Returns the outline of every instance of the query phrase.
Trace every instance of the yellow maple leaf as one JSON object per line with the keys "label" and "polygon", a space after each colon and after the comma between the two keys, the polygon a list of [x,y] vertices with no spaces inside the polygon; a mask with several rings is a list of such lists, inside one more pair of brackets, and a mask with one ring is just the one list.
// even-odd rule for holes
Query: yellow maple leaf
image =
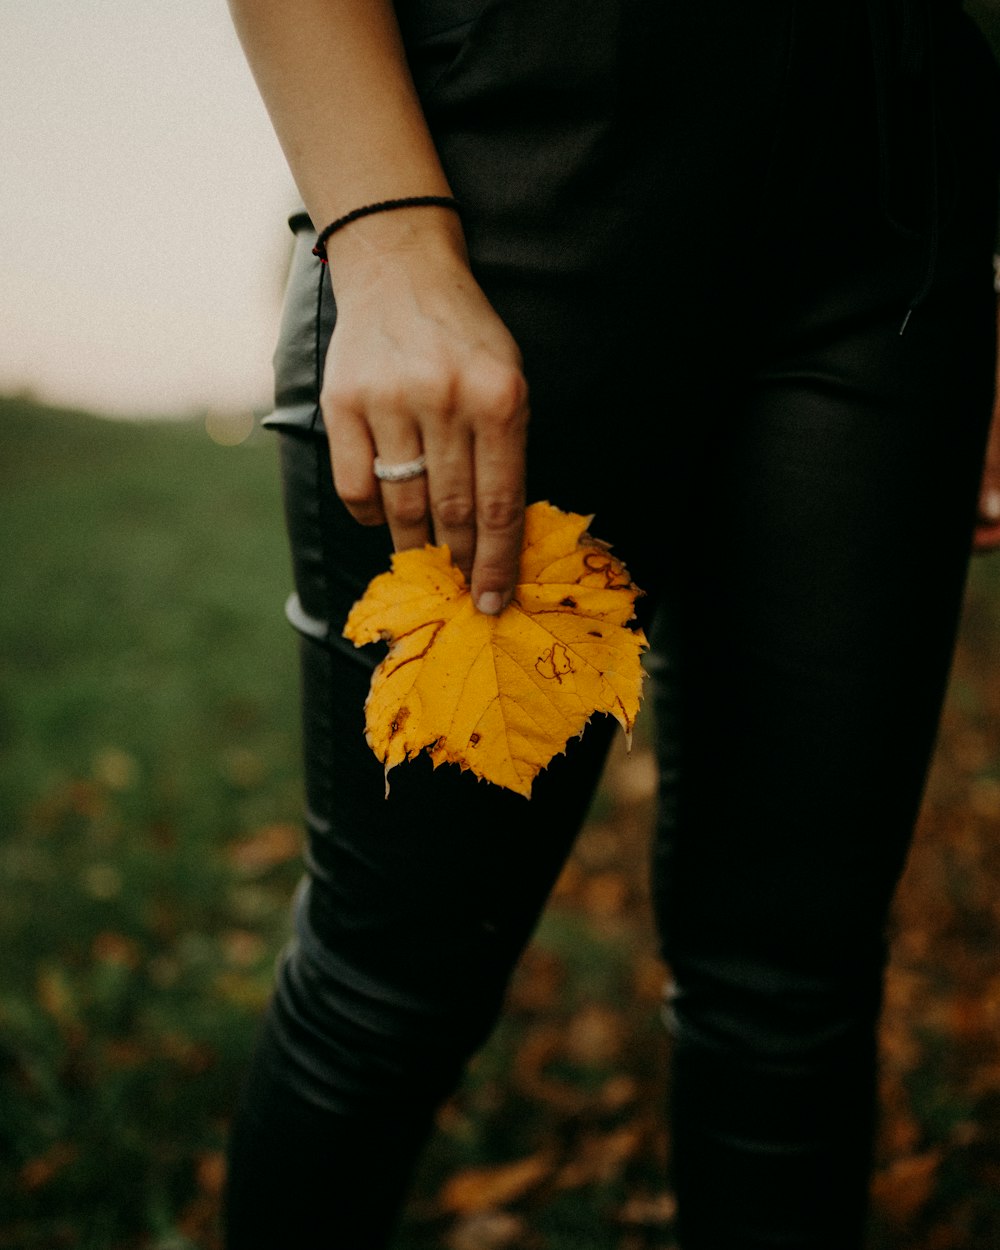
{"label": "yellow maple leaf", "polygon": [[365,707],[367,741],[386,768],[386,794],[390,769],[426,749],[435,767],[450,761],[484,779],[529,797],[533,779],[598,712],[615,716],[630,740],[642,693],[641,655],[648,645],[642,629],[629,627],[639,590],[606,544],[589,536],[590,516],[564,512],[544,501],[527,508],[518,582],[513,599],[498,617],[478,613],[464,578],[445,546],[427,546],[393,554],[391,571],[376,576],[350,612],[343,634],[358,647],[381,639],[389,643],[389,653],[374,672]]}

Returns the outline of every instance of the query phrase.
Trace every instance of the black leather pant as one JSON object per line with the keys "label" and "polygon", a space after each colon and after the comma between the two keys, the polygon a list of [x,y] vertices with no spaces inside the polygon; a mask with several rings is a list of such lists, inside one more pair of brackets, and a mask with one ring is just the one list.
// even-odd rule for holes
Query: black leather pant
{"label": "black leather pant", "polygon": [[[668,974],[673,1082],[669,1110],[682,1250],[854,1250],[862,1244],[875,1108],[876,1046],[888,911],[921,801],[959,618],[993,386],[995,305],[991,270],[998,143],[992,59],[971,22],[934,2],[932,38],[908,70],[889,11],[884,61],[873,60],[867,8],[860,0],[778,0],[710,6],[699,0],[444,0],[400,7],[425,108],[466,218],[473,268],[523,350],[532,401],[528,496],[589,514],[646,593],[639,610],[656,643],[648,661],[661,771],[661,806],[652,849],[655,912]],[[231,1135],[226,1250],[290,1247],[372,1250],[388,1242],[432,1116],[497,1020],[507,983],[585,816],[615,724],[599,719],[539,776],[530,801],[421,759],[395,769],[390,796],[363,736],[363,704],[378,648],[357,650],[340,636],[347,610],[390,557],[388,533],[356,526],[334,495],[317,400],[318,376],[336,310],[301,213],[276,364],[276,412],[296,590],[288,606],[301,649],[308,849],[294,925]],[[900,334],[913,294],[930,285]]]}

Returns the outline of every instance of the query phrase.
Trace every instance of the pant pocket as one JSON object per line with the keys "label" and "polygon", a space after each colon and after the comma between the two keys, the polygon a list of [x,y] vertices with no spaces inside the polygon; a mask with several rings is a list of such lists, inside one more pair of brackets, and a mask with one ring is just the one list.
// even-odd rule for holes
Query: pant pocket
{"label": "pant pocket", "polygon": [[266,428],[310,431],[320,434],[324,432],[319,410],[319,395],[323,358],[335,321],[335,304],[328,276],[318,258],[312,252],[316,237],[316,230],[307,213],[301,209],[290,216],[289,225],[295,234],[295,242],[285,289],[278,339],[272,360],[274,383],[274,408],[260,423]]}

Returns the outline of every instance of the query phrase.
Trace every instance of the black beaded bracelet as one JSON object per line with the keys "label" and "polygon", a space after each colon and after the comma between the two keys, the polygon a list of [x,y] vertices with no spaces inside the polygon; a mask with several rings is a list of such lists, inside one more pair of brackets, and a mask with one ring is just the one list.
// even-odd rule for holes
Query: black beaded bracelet
{"label": "black beaded bracelet", "polygon": [[462,209],[458,201],[451,196],[425,195],[391,199],[369,204],[355,209],[336,219],[325,227],[319,234],[312,251],[323,264],[327,264],[326,242],[332,234],[343,227],[360,218],[374,213],[408,207],[425,206],[446,207],[461,214]]}

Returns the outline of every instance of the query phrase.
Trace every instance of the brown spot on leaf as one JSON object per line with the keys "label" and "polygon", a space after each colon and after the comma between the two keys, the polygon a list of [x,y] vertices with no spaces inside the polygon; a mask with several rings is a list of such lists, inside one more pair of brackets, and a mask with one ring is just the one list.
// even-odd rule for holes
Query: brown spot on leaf
{"label": "brown spot on leaf", "polygon": [[478,732],[474,732],[474,733],[470,735],[469,742],[470,746],[475,746],[479,744],[481,736]]}
{"label": "brown spot on leaf", "polygon": [[398,734],[403,728],[409,716],[409,707],[403,706],[399,708],[391,722],[389,734],[390,739]]}
{"label": "brown spot on leaf", "polygon": [[566,596],[560,601],[560,605],[572,609],[576,609],[578,605],[576,600],[570,596]]}
{"label": "brown spot on leaf", "polygon": [[562,682],[562,677],[574,671],[570,653],[565,645],[560,643],[556,643],[539,657],[535,666],[537,671],[544,679]]}
{"label": "brown spot on leaf", "polygon": [[602,574],[605,579],[606,589],[631,588],[626,571],[618,560],[604,551],[590,552],[584,556],[583,562],[588,572]]}

